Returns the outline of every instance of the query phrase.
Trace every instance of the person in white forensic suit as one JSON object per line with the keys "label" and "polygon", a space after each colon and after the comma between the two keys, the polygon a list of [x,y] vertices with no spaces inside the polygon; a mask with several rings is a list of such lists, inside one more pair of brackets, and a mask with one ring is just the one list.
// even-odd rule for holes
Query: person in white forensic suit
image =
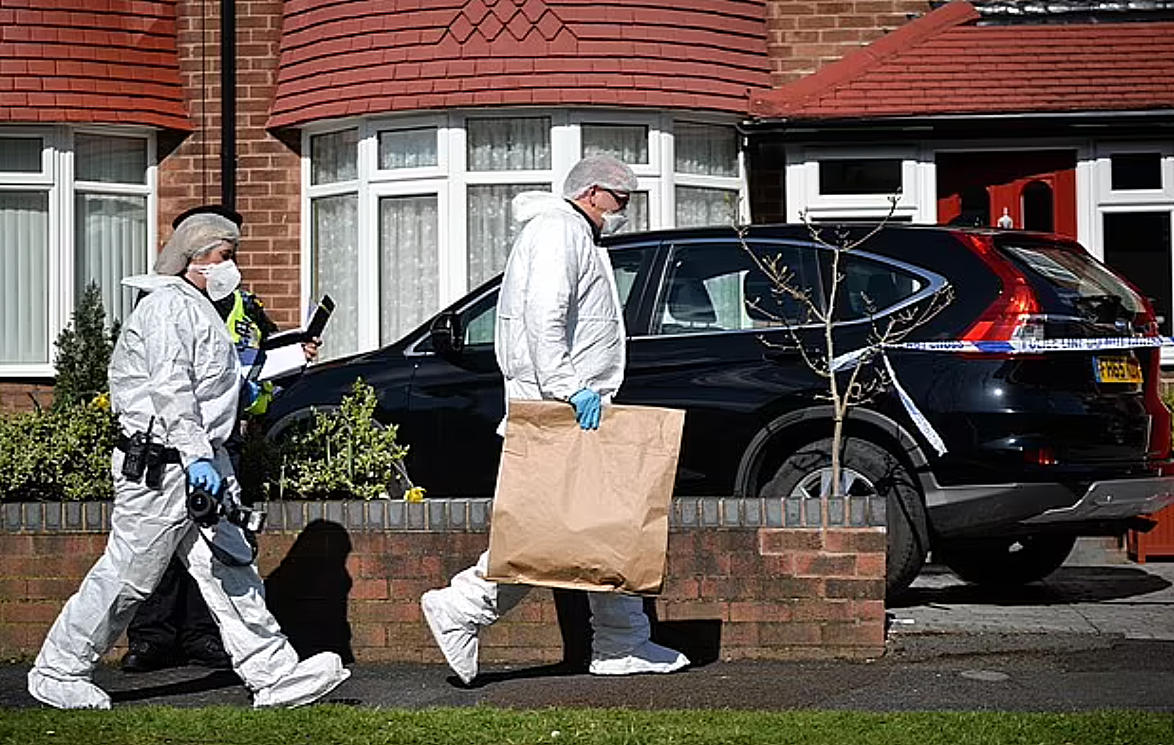
{"label": "person in white forensic suit", "polygon": [[[624,211],[638,180],[627,164],[608,156],[591,156],[575,164],[565,180],[562,197],[548,192],[522,192],[512,202],[515,220],[523,224],[509,255],[499,296],[494,352],[504,377],[507,410],[510,399],[567,401],[573,408],[583,429],[598,429],[602,411],[622,384],[625,364],[625,335],[623,313],[608,252],[598,242],[601,236],[618,230],[626,219]],[[495,622],[526,595],[530,587],[487,581],[487,552],[481,555],[476,565],[452,577],[449,586],[424,593],[420,603],[426,621],[449,666],[466,685],[478,674],[478,637],[481,629]],[[650,623],[639,597],[609,592],[589,592],[593,646],[588,671],[599,676],[673,672],[690,664],[685,655],[650,641]],[[504,419],[497,432],[504,434]]]}
{"label": "person in white forensic suit", "polygon": [[[196,214],[180,223],[160,254],[149,282],[140,277],[135,285],[148,290],[124,324],[109,366],[110,399],[122,432],[111,460],[115,493],[108,546],[54,622],[28,676],[28,691],[38,700],[56,708],[110,708],[110,696],[91,681],[93,669],[126,627],[138,603],[152,592],[173,555],[179,557],[195,581],[218,626],[234,669],[252,693],[254,707],[306,705],[326,695],[350,675],[337,654],[326,651],[301,661],[265,604],[263,583],[253,562],[253,546],[243,528],[223,516],[213,526],[199,527],[188,515],[187,494],[190,487],[221,494],[226,508],[239,506],[239,488],[224,446],[237,422],[239,398],[252,387],[242,386],[237,351],[213,302],[230,294],[241,282],[234,258],[240,235],[236,224],[218,214]],[[146,434],[158,447],[145,469],[137,472],[126,460]]]}

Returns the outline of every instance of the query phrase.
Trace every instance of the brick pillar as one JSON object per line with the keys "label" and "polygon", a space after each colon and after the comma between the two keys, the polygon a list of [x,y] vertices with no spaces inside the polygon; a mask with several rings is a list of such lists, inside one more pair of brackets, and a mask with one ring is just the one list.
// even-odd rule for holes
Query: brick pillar
{"label": "brick pillar", "polygon": [[766,0],[767,49],[771,62],[772,84],[778,86],[814,72],[827,63],[832,62],[870,43],[907,22],[911,14],[924,14],[930,10],[929,3],[918,0]]}
{"label": "brick pillar", "polygon": [[[271,317],[281,326],[293,325],[300,320],[299,247],[299,202],[300,186],[299,155],[265,130],[269,107],[275,90],[283,3],[279,0],[236,0],[237,54],[237,207],[245,221],[240,258],[245,286],[262,297]],[[220,166],[220,3],[177,0],[177,27],[180,70],[188,111],[196,130],[169,153],[161,145],[159,177],[159,220],[161,241],[169,237],[172,217],[195,205],[221,201]]]}

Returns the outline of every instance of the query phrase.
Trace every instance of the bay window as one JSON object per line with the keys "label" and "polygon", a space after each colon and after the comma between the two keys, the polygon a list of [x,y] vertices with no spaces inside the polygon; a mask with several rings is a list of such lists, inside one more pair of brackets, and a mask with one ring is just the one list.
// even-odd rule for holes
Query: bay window
{"label": "bay window", "polygon": [[0,374],[8,376],[51,377],[55,338],[69,322],[77,302],[90,282],[98,283],[108,321],[123,321],[132,309],[133,294],[121,285],[122,278],[147,271],[154,231],[152,219],[153,140],[149,134],[103,129],[2,127],[0,135]]}
{"label": "bay window", "polygon": [[640,183],[629,202],[627,230],[723,224],[747,219],[740,136],[732,122],[670,114],[640,114],[581,110],[545,111],[518,110],[405,116],[357,121],[307,131],[304,170],[307,184],[303,241],[310,252],[302,282],[309,301],[328,291],[338,303],[322,352],[324,359],[371,349],[399,338],[442,308],[502,270],[518,228],[510,212],[511,200],[520,192],[558,189],[571,167],[583,157],[606,153],[631,165]]}

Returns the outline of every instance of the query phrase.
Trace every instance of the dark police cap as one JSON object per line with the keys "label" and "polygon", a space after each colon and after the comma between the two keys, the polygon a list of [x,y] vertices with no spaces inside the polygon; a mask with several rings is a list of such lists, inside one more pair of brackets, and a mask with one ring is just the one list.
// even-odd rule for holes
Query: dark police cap
{"label": "dark police cap", "polygon": [[190,209],[177,216],[172,222],[173,229],[178,227],[180,223],[189,217],[198,214],[210,213],[219,215],[231,221],[239,228],[243,226],[243,218],[239,212],[223,205],[215,204],[207,204],[198,206]]}

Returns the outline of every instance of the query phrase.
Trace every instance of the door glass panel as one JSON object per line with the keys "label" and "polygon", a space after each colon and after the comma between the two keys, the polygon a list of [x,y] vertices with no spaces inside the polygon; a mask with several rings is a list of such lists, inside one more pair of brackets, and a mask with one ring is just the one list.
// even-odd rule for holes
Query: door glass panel
{"label": "door glass panel", "polygon": [[1023,229],[1032,231],[1053,232],[1054,228],[1054,197],[1052,188],[1046,183],[1041,181],[1034,181],[1025,186],[1022,196],[1023,212]]}
{"label": "door glass panel", "polygon": [[1151,153],[1119,153],[1111,155],[1111,189],[1116,190],[1141,190],[1162,188],[1161,162],[1161,153],[1153,152]]}
{"label": "door glass panel", "polygon": [[1162,335],[1171,336],[1172,295],[1171,290],[1171,213],[1167,211],[1129,213],[1107,213],[1103,215],[1104,255],[1106,264],[1132,282],[1151,302],[1159,319],[1159,325]]}

